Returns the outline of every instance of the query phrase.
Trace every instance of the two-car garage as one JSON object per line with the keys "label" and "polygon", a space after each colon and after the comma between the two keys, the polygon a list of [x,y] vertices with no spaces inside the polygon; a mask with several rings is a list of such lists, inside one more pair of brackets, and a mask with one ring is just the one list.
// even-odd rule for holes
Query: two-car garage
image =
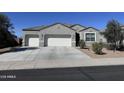
{"label": "two-car garage", "polygon": [[[48,38],[47,42],[47,46],[66,46],[71,47],[71,38]],[[29,38],[29,46],[32,47],[39,47],[39,38]]]}

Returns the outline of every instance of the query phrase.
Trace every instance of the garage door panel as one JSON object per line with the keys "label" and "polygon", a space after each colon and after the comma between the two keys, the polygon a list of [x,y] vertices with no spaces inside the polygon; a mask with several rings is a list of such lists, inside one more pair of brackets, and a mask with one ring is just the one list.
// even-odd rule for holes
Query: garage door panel
{"label": "garage door panel", "polygon": [[71,47],[71,38],[48,38],[48,46],[67,46]]}
{"label": "garage door panel", "polygon": [[39,38],[29,38],[29,46],[32,47],[39,47]]}

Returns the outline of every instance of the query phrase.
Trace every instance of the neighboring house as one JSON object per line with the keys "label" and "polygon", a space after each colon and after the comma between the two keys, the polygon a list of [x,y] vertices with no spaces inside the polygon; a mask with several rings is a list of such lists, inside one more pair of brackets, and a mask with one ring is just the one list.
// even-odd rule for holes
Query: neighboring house
{"label": "neighboring house", "polygon": [[98,42],[103,41],[101,42],[106,42],[106,41],[100,33],[100,31],[92,27],[85,27],[78,24],[72,25],[59,23],[55,23],[57,24],[53,24],[48,26],[40,26],[28,28],[23,29],[23,45],[25,46],[38,47],[55,46],[67,46],[74,47],[79,45],[79,41],[82,39],[85,40],[86,44],[90,46],[93,42]]}

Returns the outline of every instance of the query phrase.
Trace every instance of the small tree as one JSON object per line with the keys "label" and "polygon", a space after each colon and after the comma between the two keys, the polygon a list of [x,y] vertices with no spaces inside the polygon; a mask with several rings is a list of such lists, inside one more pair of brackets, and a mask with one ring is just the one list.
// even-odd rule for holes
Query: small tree
{"label": "small tree", "polygon": [[102,33],[107,40],[107,43],[111,44],[114,48],[114,51],[118,48],[120,39],[121,39],[121,27],[118,21],[114,20],[110,20],[112,21],[109,21],[106,27],[105,32]]}

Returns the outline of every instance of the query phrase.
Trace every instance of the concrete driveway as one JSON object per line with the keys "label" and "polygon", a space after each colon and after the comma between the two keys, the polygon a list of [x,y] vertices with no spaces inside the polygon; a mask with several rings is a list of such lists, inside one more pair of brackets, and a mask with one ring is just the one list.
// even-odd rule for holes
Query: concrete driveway
{"label": "concrete driveway", "polygon": [[78,66],[82,65],[80,64],[86,61],[85,60],[89,59],[90,61],[90,57],[78,50],[74,48],[70,47],[43,47],[41,48],[17,48],[16,51],[14,51],[6,53],[0,55],[0,70],[18,69],[25,69],[46,68],[64,67],[69,67]]}
{"label": "concrete driveway", "polygon": [[70,47],[47,47],[37,48],[33,48],[27,47],[29,48],[18,48],[14,51],[6,53],[0,55],[0,61],[6,62],[9,61],[27,61],[25,62],[30,61],[30,62],[33,61],[43,61],[41,60],[48,61],[59,60],[59,61],[63,60],[62,61],[72,60],[72,61],[74,60],[78,60],[84,58],[82,59],[88,58],[90,57],[80,51],[74,48]]}
{"label": "concrete driveway", "polygon": [[9,53],[0,54],[0,70],[6,70],[23,69],[38,69],[55,68],[72,67],[81,67],[98,66],[105,66],[120,65],[124,65],[124,61],[123,63],[124,58],[109,58],[95,59],[91,58],[84,53],[77,49],[72,47],[48,47],[36,48],[32,48],[26,47],[28,48],[18,48],[14,51],[8,52]]}

